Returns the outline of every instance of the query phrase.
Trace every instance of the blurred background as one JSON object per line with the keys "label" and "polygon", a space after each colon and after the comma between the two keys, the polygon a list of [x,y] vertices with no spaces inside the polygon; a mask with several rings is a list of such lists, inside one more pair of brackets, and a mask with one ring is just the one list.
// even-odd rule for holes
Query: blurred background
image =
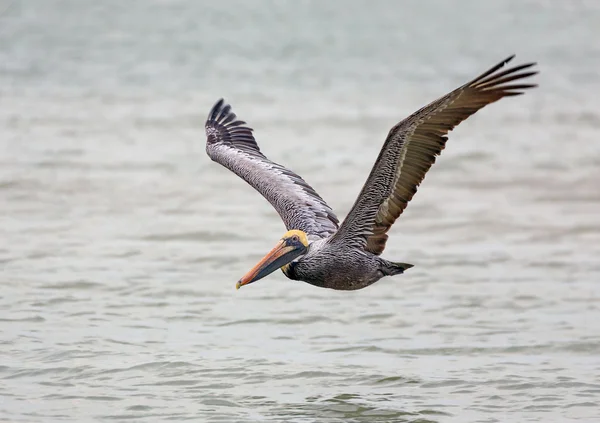
{"label": "blurred background", "polygon": [[[0,422],[164,421],[249,422],[555,422],[600,420],[600,141],[600,3],[593,1],[263,1],[0,1]],[[539,62],[538,88],[490,106],[452,132],[445,150],[393,230],[384,257],[416,265],[409,272],[355,292],[335,292],[288,280],[279,272],[236,293],[234,284],[282,235],[285,228],[271,206],[240,179],[205,156],[204,120],[212,105],[223,96],[253,129],[264,153],[302,175],[343,218],[354,201],[392,124],[468,80],[515,52],[515,63]]]}

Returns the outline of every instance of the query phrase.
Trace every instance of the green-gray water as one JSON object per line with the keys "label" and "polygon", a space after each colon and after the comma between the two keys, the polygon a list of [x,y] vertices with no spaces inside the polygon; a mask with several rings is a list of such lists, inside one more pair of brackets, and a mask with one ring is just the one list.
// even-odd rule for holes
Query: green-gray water
{"label": "green-gray water", "polygon": [[[600,3],[593,1],[436,1],[256,2],[0,0],[0,422],[180,421],[219,422],[538,422],[600,421]],[[360,292],[336,292],[285,279],[280,272],[236,292],[235,281],[278,241],[285,229],[268,203],[237,177],[209,160],[204,151],[204,118],[221,95],[231,102],[238,116],[253,126],[263,152],[304,176],[343,218],[353,203],[391,126],[408,114],[515,52],[516,62],[539,61],[538,90],[490,106],[452,133],[446,149],[392,232],[384,257],[416,264],[406,275],[385,279]]]}

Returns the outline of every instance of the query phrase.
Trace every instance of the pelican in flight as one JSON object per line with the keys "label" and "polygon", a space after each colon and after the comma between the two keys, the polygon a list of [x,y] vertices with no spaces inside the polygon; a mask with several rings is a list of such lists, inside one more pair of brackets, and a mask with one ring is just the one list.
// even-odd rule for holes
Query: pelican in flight
{"label": "pelican in flight", "polygon": [[521,81],[536,74],[532,69],[535,63],[524,64],[503,70],[504,66],[513,59],[513,55],[472,80],[429,104],[395,125],[390,131],[368,178],[346,218],[341,224],[331,208],[303,178],[285,167],[270,160],[261,152],[250,128],[232,112],[231,106],[219,99],[210,112],[205,127],[207,137],[206,152],[212,160],[224,166],[242,178],[267,199],[276,210],[285,224],[287,231],[271,251],[237,282],[236,288],[252,283],[279,269],[290,279],[303,281],[315,286],[340,290],[355,290],[367,287],[383,277],[401,274],[414,265],[389,261],[380,256],[385,248],[389,229],[406,208],[429,169],[445,146],[448,132],[464,120],[485,106],[504,97],[520,95],[525,90],[537,86]]}

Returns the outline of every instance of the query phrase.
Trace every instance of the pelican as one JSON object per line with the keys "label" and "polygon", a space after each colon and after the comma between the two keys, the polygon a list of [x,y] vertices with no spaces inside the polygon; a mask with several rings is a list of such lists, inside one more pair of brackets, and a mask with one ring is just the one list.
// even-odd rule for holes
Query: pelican
{"label": "pelican", "polygon": [[233,113],[231,107],[221,99],[212,107],[205,125],[207,139],[206,150],[210,158],[238,175],[267,199],[276,210],[285,224],[287,231],[271,251],[237,282],[236,288],[253,283],[280,268],[289,279],[303,281],[315,286],[339,290],[355,290],[367,287],[383,277],[401,274],[414,265],[389,261],[380,256],[385,248],[389,229],[405,209],[428,171],[445,146],[448,132],[464,120],[485,106],[504,97],[520,95],[537,85],[523,83],[523,79],[537,74],[532,68],[536,63],[528,63],[502,70],[514,57],[513,55],[472,80],[420,109],[391,128],[368,178],[349,213],[341,224],[331,208],[303,178],[285,167],[270,160],[261,152],[250,128]]}

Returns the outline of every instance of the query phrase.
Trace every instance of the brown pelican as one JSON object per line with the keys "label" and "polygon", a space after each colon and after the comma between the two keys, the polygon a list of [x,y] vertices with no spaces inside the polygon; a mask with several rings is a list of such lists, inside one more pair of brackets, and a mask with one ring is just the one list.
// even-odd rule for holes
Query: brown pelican
{"label": "brown pelican", "polygon": [[529,63],[501,70],[512,59],[513,55],[472,80],[417,111],[394,126],[390,131],[372,170],[356,201],[341,226],[333,211],[308,183],[294,172],[268,159],[260,150],[250,128],[234,114],[222,98],[211,110],[205,126],[207,138],[206,150],[211,159],[237,174],[265,197],[278,212],[288,230],[271,251],[237,282],[236,288],[255,282],[280,268],[288,278],[303,281],[316,286],[340,290],[355,290],[369,286],[383,277],[400,274],[414,265],[385,260],[379,256],[384,250],[388,236],[388,231],[407,206],[432,164],[445,146],[447,133],[464,120],[485,106],[504,97],[515,96],[536,85],[520,81],[537,73],[530,69],[536,63]]}

